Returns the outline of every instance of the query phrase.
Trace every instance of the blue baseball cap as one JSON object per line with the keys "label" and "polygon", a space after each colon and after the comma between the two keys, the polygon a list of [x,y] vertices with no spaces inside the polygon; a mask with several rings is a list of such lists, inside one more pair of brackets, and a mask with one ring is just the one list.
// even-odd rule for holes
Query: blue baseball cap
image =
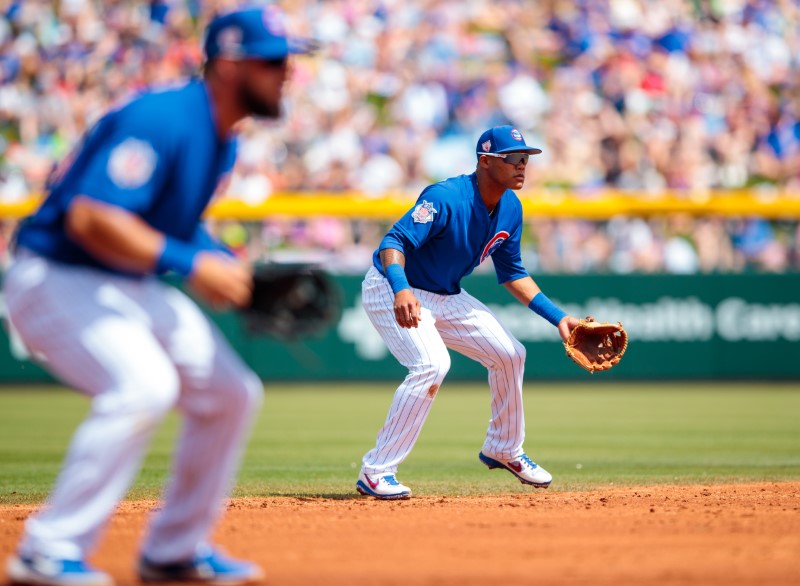
{"label": "blue baseball cap", "polygon": [[308,40],[288,37],[285,30],[283,14],[275,5],[252,6],[220,14],[211,21],[206,30],[204,45],[204,52],[207,60],[219,57],[230,59],[256,59],[273,60],[285,58],[290,54],[305,53],[312,51],[312,43]]}
{"label": "blue baseball cap", "polygon": [[476,150],[478,157],[483,154],[499,154],[511,152],[523,152],[531,154],[538,154],[542,152],[542,149],[527,146],[521,133],[515,127],[508,125],[503,126],[497,126],[485,131],[478,140]]}

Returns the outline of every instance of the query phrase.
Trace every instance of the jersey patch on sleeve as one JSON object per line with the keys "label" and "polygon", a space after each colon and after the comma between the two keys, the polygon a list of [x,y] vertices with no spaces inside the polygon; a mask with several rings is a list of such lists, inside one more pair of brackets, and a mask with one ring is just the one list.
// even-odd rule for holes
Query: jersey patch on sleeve
{"label": "jersey patch on sleeve", "polygon": [[423,200],[423,202],[417,205],[411,215],[411,216],[415,223],[429,223],[434,221],[434,214],[439,212],[433,207],[433,203]]}
{"label": "jersey patch on sleeve", "polygon": [[150,180],[156,167],[157,154],[149,142],[133,138],[128,138],[112,149],[108,160],[107,171],[109,178],[119,187],[125,189],[134,189],[142,186]]}
{"label": "jersey patch on sleeve", "polygon": [[482,263],[501,245],[508,239],[510,235],[507,231],[500,231],[495,234],[485,246],[481,256],[480,263]]}

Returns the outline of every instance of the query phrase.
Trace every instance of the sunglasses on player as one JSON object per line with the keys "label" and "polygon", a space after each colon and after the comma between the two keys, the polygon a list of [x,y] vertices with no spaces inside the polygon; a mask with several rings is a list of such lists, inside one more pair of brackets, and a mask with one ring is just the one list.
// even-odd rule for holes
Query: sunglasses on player
{"label": "sunglasses on player", "polygon": [[281,58],[269,59],[252,59],[255,61],[262,67],[267,68],[287,68],[288,61],[286,57]]}
{"label": "sunglasses on player", "polygon": [[492,153],[479,153],[479,155],[483,155],[502,159],[504,163],[515,166],[519,165],[521,163],[527,164],[530,155],[527,153],[506,153],[502,154]]}

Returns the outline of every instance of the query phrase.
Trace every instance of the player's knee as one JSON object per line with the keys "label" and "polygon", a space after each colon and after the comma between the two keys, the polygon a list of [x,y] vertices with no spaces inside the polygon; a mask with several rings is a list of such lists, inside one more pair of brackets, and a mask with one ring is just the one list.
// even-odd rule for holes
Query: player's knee
{"label": "player's knee", "polygon": [[449,354],[445,353],[439,357],[438,364],[438,371],[437,369],[438,381],[436,382],[441,382],[449,371],[451,364],[451,359]]}
{"label": "player's knee", "polygon": [[249,412],[260,409],[263,402],[264,388],[262,381],[255,373],[249,371],[241,378],[241,387],[236,391],[240,398],[239,405],[244,412]]}
{"label": "player's knee", "polygon": [[521,344],[515,343],[513,351],[508,355],[507,363],[512,366],[516,369],[520,368],[524,368],[526,357],[526,351],[525,347]]}
{"label": "player's knee", "polygon": [[264,390],[262,382],[253,372],[248,369],[227,381],[223,389],[214,394],[215,400],[204,409],[202,404],[195,402],[193,411],[197,414],[201,414],[228,417],[238,417],[258,410],[263,402],[263,394]]}
{"label": "player's knee", "polygon": [[249,369],[240,375],[235,381],[231,381],[227,394],[228,396],[226,403],[231,410],[241,412],[249,412],[259,408],[263,399],[263,385],[260,379]]}
{"label": "player's knee", "polygon": [[411,368],[408,376],[414,379],[427,381],[432,385],[440,385],[449,371],[451,364],[450,355],[446,353],[424,363]]}
{"label": "player's knee", "polygon": [[159,369],[157,373],[153,371],[147,375],[141,373],[98,395],[93,402],[93,411],[111,415],[118,414],[136,414],[142,425],[158,423],[177,403],[180,392],[180,384],[178,374],[173,369]]}
{"label": "player's knee", "polygon": [[515,340],[508,346],[502,349],[497,352],[494,367],[506,370],[513,369],[523,368],[525,363],[526,355],[526,350],[524,346]]}
{"label": "player's knee", "polygon": [[448,373],[451,366],[451,359],[448,353],[443,353],[436,357],[436,359],[427,365],[426,374],[429,376],[434,378],[436,383],[440,384]]}
{"label": "player's knee", "polygon": [[168,369],[164,369],[157,378],[150,381],[146,394],[147,396],[146,401],[153,412],[159,412],[163,414],[169,411],[175,406],[179,399],[180,393],[180,380],[178,374],[173,368]]}
{"label": "player's knee", "polygon": [[142,410],[149,414],[154,420],[159,420],[171,410],[172,410],[178,401],[180,393],[180,384],[177,373],[172,372],[171,375],[165,375],[162,379],[157,382],[153,381],[142,393],[142,397],[140,401]]}
{"label": "player's knee", "polygon": [[518,360],[524,364],[526,357],[527,350],[524,345],[519,342],[515,340],[514,343],[514,352]]}

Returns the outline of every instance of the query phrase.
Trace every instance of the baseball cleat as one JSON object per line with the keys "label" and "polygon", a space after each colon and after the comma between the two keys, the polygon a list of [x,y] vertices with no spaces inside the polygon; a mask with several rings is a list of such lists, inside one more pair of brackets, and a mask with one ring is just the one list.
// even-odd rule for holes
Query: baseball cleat
{"label": "baseball cleat", "polygon": [[409,499],[412,495],[411,489],[402,484],[398,481],[393,473],[388,473],[372,475],[368,475],[362,470],[359,475],[359,478],[356,484],[357,491],[363,495],[372,496],[376,498],[385,500],[398,499]]}
{"label": "baseball cleat", "polygon": [[197,557],[190,561],[161,564],[152,562],[143,556],[140,559],[138,567],[139,578],[145,583],[162,582],[198,582],[228,586],[259,582],[265,577],[260,567],[252,563],[228,558],[213,549],[209,554]]}
{"label": "baseball cleat", "polygon": [[525,454],[510,460],[500,460],[489,457],[480,452],[479,459],[490,469],[502,468],[510,472],[519,479],[521,483],[531,485],[538,488],[547,488],[550,484],[552,480],[551,474],[535,463]]}
{"label": "baseball cleat", "polygon": [[90,567],[83,560],[61,560],[38,555],[30,556],[12,556],[7,563],[7,573],[10,584],[44,586],[113,586],[114,582],[110,575]]}

